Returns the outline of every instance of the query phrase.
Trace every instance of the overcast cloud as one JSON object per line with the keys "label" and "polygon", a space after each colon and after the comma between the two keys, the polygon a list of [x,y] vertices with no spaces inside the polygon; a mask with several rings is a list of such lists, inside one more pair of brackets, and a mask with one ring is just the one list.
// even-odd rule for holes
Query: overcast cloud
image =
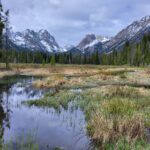
{"label": "overcast cloud", "polygon": [[42,29],[46,29],[53,35],[54,35],[60,46],[73,44],[76,45],[86,34],[90,33],[94,33],[97,35],[109,36],[113,36],[122,29],[134,21],[139,19],[147,15],[150,15],[150,0],[2,0],[2,2],[6,8],[10,9],[10,15],[11,25],[15,31],[22,31],[28,28],[36,30]]}

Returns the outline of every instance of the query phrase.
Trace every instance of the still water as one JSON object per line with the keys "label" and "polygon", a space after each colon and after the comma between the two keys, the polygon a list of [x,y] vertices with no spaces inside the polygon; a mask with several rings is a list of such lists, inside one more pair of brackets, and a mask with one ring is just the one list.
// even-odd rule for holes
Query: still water
{"label": "still water", "polygon": [[22,105],[22,101],[33,99],[38,99],[42,97],[45,91],[41,90],[33,89],[32,84],[33,78],[23,78],[25,79],[20,79],[14,84],[10,85],[6,85],[0,86],[0,117],[1,139],[4,143],[8,143],[11,140],[14,144],[18,140],[23,136],[28,134],[33,135],[34,139],[38,144],[41,150],[46,150],[53,149],[56,147],[60,147],[66,150],[85,150],[89,148],[90,141],[86,135],[85,130],[85,126],[86,124],[84,115],[80,108],[76,109],[72,107],[72,104],[69,104],[68,110],[64,110],[63,107],[60,112],[58,112],[51,108],[40,108],[33,106],[34,107],[29,107],[23,104]]}

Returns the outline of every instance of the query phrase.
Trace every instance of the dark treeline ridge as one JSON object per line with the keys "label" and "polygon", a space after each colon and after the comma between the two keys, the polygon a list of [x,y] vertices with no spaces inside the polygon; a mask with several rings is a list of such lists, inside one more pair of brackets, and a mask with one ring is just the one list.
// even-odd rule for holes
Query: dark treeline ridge
{"label": "dark treeline ridge", "polygon": [[120,50],[115,49],[113,50],[108,54],[103,53],[100,57],[100,64],[107,65],[125,65],[138,66],[142,66],[149,65],[150,63],[150,34],[145,34],[140,42],[136,43],[134,43],[126,42],[123,48]]}
{"label": "dark treeline ridge", "polygon": [[150,63],[150,34],[146,34],[141,41],[137,44],[132,44],[128,42],[126,42],[124,48],[121,50],[115,50],[115,49],[108,53],[99,53],[99,51],[94,52],[96,53],[90,54],[84,54],[82,53],[74,54],[70,52],[62,53],[57,53],[53,54],[36,51],[18,50],[0,50],[0,62],[5,62],[7,57],[8,62],[13,63],[40,63],[44,64],[49,63],[56,64],[54,63],[67,64],[92,64],[111,65],[123,65],[140,66],[149,65]]}

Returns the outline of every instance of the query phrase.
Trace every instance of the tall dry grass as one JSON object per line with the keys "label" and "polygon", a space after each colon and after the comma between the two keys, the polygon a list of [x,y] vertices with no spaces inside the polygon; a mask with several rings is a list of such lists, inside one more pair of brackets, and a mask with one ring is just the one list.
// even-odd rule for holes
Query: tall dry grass
{"label": "tall dry grass", "polygon": [[36,80],[38,81],[33,82],[33,86],[37,88],[57,88],[61,86],[67,82],[62,75],[55,75],[57,76],[53,76],[45,78],[41,80]]}
{"label": "tall dry grass", "polygon": [[115,99],[111,100],[105,100],[101,105],[100,110],[97,110],[95,114],[92,116],[90,121],[89,122],[87,127],[89,135],[91,136],[92,140],[98,144],[98,145],[103,147],[105,144],[110,143],[114,143],[120,139],[120,138],[124,138],[130,143],[132,143],[140,139],[144,139],[144,131],[145,129],[143,116],[139,113],[137,113],[137,107],[135,103],[127,99]]}

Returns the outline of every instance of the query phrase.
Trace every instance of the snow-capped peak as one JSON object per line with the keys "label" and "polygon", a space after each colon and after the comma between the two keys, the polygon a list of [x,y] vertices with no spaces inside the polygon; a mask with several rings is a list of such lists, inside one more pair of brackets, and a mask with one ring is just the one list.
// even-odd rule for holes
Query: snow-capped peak
{"label": "snow-capped peak", "polygon": [[50,33],[46,30],[42,29],[38,31],[38,34],[41,36],[51,36]]}
{"label": "snow-capped peak", "polygon": [[150,32],[150,16],[147,16],[143,17],[143,18],[136,21],[135,21],[131,24],[121,31],[108,42],[103,46],[104,48],[104,50],[111,51],[113,49],[121,49],[124,45],[126,41],[128,41],[134,43],[134,42],[136,43],[140,42],[140,41],[143,37],[146,34]]}
{"label": "snow-capped peak", "polygon": [[150,16],[146,16],[142,18],[142,19],[135,21],[125,29],[123,29],[120,33],[119,31],[118,35],[125,36],[126,36],[126,38],[130,39],[131,38],[136,35],[136,34],[142,30],[143,30],[150,26]]}
{"label": "snow-capped peak", "polygon": [[144,22],[150,21],[150,16],[146,16],[144,17],[139,21]]}
{"label": "snow-capped peak", "polygon": [[97,36],[93,34],[87,34],[85,38],[81,41],[77,47],[77,48],[81,50],[85,50],[85,49],[93,46],[99,43],[104,43],[110,40],[109,39],[109,38],[101,36]]}
{"label": "snow-capped peak", "polygon": [[103,43],[104,43],[110,40],[110,38],[102,36],[97,36],[97,41]]}
{"label": "snow-capped peak", "polygon": [[48,52],[55,52],[60,51],[60,48],[55,39],[47,30],[43,30],[43,29],[37,32],[36,32],[32,30],[28,29],[22,32],[11,32],[10,38],[11,42],[20,48],[28,49],[34,51],[36,50]]}
{"label": "snow-capped peak", "polygon": [[38,33],[44,34],[42,33],[48,32],[48,31],[44,29],[42,29],[38,31],[40,32]]}

